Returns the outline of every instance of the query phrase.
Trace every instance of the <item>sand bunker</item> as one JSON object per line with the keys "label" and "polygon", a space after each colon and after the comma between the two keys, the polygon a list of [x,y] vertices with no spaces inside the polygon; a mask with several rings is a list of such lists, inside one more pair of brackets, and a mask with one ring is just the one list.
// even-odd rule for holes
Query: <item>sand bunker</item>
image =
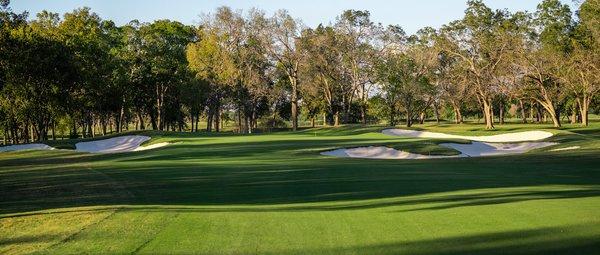
{"label": "sand bunker", "polygon": [[536,141],[545,139],[550,137],[554,134],[546,131],[528,131],[485,136],[468,136],[454,135],[441,133],[422,131],[398,129],[387,129],[382,131],[383,134],[395,136],[413,137],[422,138],[456,139],[460,139],[483,142],[500,143],[506,143],[530,141]]}
{"label": "sand bunker", "polygon": [[14,151],[31,150],[52,150],[56,148],[54,148],[45,144],[42,144],[37,143],[33,144],[24,144],[14,145],[4,146],[0,147],[0,152]]}
{"label": "sand bunker", "polygon": [[374,146],[334,150],[320,153],[323,155],[339,157],[382,159],[419,159],[442,158],[467,157],[478,157],[517,154],[525,153],[532,150],[552,146],[558,144],[551,142],[529,142],[546,139],[550,137],[554,134],[544,131],[530,131],[502,134],[487,136],[464,136],[422,131],[395,129],[387,129],[382,131],[383,134],[395,136],[426,138],[455,139],[460,139],[474,141],[470,144],[448,143],[439,144],[441,146],[457,150],[462,154],[453,156],[433,155],[423,155],[405,152],[382,146]]}
{"label": "sand bunker", "polygon": [[135,149],[134,151],[143,151],[158,148],[163,147],[169,145],[169,143],[167,142],[161,142],[163,143],[158,143],[145,146],[141,146]]}
{"label": "sand bunker", "polygon": [[562,151],[571,150],[580,149],[580,146],[572,146],[568,147],[560,148],[549,150],[552,151]]}
{"label": "sand bunker", "polygon": [[395,149],[382,146],[371,146],[367,147],[361,147],[345,149],[339,149],[331,151],[323,152],[320,154],[322,155],[340,157],[360,158],[379,159],[417,159],[440,158],[461,157],[462,155],[447,156],[437,155],[425,155],[417,154],[401,151]]}
{"label": "sand bunker", "polygon": [[76,144],[76,151],[84,152],[97,153],[116,153],[136,151],[140,151],[162,147],[168,145],[168,143],[160,143],[154,144],[147,146],[141,147],[140,145],[145,142],[151,139],[151,138],[147,136],[133,135],[127,136],[122,136],[106,139],[94,141],[84,142],[80,142]]}
{"label": "sand bunker", "polygon": [[401,151],[395,149],[382,146],[374,146],[343,149],[339,149],[331,151],[322,152],[321,155],[340,157],[360,158],[379,159],[422,159],[445,158],[468,157],[479,157],[503,155],[518,154],[524,153],[531,150],[555,145],[558,143],[546,142],[533,142],[511,143],[492,143],[474,142],[470,144],[444,143],[439,146],[455,149],[462,154],[449,156],[443,155],[425,155],[417,154]]}
{"label": "sand bunker", "polygon": [[532,142],[510,143],[491,143],[477,142],[473,142],[470,144],[444,143],[439,145],[441,146],[454,149],[461,152],[464,156],[475,157],[489,156],[500,155],[519,154],[527,152],[531,150],[555,145],[558,143],[546,142]]}
{"label": "sand bunker", "polygon": [[[166,146],[170,143],[165,142],[153,144],[146,146],[139,146],[143,143],[151,139],[149,136],[129,135],[127,136],[121,136],[100,140],[75,143],[76,151],[82,152],[99,153],[116,153],[148,150]],[[20,145],[0,146],[0,152],[9,151],[34,150],[53,150],[53,147],[43,144],[22,144]]]}

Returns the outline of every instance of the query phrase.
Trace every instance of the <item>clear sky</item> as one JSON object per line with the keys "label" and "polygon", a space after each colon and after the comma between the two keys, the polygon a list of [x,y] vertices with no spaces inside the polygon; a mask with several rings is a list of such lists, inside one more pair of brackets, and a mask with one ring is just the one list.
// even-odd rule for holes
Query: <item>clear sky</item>
{"label": "clear sky", "polygon": [[[332,21],[344,10],[349,9],[366,10],[370,11],[373,21],[386,25],[391,24],[399,24],[409,33],[413,33],[419,29],[426,26],[438,27],[448,22],[462,17],[466,4],[466,0],[303,0],[255,0],[251,1],[235,0],[90,0],[12,0],[10,6],[15,12],[30,11],[30,18],[43,9],[62,14],[79,7],[89,7],[104,19],[110,19],[121,25],[135,19],[142,21],[152,21],[158,19],[172,19],[188,24],[197,24],[200,14],[209,13],[217,7],[225,5],[233,8],[247,10],[254,6],[264,10],[269,14],[279,9],[287,9],[295,17],[302,19],[306,25],[313,27],[321,23],[327,24]],[[494,9],[525,10],[533,11],[541,0],[484,0],[486,4]],[[562,0],[573,6],[572,0]]]}

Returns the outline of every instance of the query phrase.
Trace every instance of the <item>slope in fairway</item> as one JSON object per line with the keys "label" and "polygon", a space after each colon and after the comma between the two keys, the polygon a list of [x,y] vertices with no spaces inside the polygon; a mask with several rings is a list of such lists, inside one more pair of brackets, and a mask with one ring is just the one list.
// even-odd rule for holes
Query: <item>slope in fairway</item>
{"label": "slope in fairway", "polygon": [[[424,161],[333,158],[320,155],[322,151],[355,146],[386,145],[424,154],[424,148],[438,150],[436,143],[424,138],[400,138],[380,134],[381,128],[347,127],[336,129],[312,129],[301,132],[238,136],[221,134],[152,133],[153,143],[172,142],[170,146],[153,150],[118,154],[90,154],[61,150],[0,153],[0,254],[138,253],[255,254],[555,254],[593,254],[600,249],[600,127],[595,123],[591,128],[551,131],[557,135],[544,141],[561,143],[555,148],[579,146],[576,150],[551,152],[551,147],[520,155],[482,158],[429,159]],[[454,128],[426,127],[431,131],[464,134],[475,126],[463,125]],[[528,130],[528,125],[504,125],[507,130]]]}

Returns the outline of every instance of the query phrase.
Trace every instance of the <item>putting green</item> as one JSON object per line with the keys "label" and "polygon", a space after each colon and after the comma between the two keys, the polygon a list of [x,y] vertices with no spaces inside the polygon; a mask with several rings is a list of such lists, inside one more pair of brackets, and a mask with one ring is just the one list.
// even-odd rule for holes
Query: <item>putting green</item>
{"label": "putting green", "polygon": [[[432,153],[449,154],[453,153],[436,145],[449,140],[391,137],[379,133],[383,127],[363,127],[353,126],[253,135],[204,134],[141,132],[154,138],[149,143],[172,142],[169,146],[152,150],[119,154],[89,154],[63,150],[0,153],[0,254],[40,253],[45,254],[92,253],[300,254],[485,254],[503,253],[518,254],[595,253],[600,247],[600,122],[587,128],[569,127],[562,130],[544,129],[557,134],[548,140],[561,145],[513,156],[477,158],[432,159],[423,161],[403,160],[342,159],[318,155],[322,151],[355,146],[384,145],[422,154]],[[484,132],[479,125],[461,125],[421,126],[429,131],[459,134],[486,134],[540,129],[540,125],[505,125],[493,132]],[[550,152],[554,148],[580,146],[574,150]],[[69,142],[60,142],[66,148]]]}

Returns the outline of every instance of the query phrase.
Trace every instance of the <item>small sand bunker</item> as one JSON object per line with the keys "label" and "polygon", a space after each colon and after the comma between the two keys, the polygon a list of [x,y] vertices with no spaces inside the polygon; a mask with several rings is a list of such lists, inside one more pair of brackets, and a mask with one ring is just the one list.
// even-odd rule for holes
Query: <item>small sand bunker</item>
{"label": "small sand bunker", "polygon": [[162,147],[168,145],[168,143],[160,143],[154,144],[147,146],[141,147],[140,145],[145,142],[151,139],[149,136],[132,135],[122,136],[106,139],[94,141],[84,142],[80,142],[76,144],[76,151],[84,152],[97,153],[116,153],[136,151],[140,151]]}
{"label": "small sand bunker", "polygon": [[135,149],[134,151],[142,151],[149,150],[162,147],[169,145],[169,143],[167,142],[161,142],[163,143],[158,143],[145,146],[141,146]]}
{"label": "small sand bunker", "polygon": [[382,131],[383,134],[395,136],[426,138],[455,139],[460,139],[483,142],[502,143],[506,143],[530,141],[536,141],[545,139],[554,135],[546,131],[528,131],[493,135],[487,136],[465,136],[423,131],[396,129],[387,129]]}
{"label": "small sand bunker", "polygon": [[531,150],[555,145],[558,143],[546,142],[532,142],[510,143],[491,143],[477,142],[473,142],[470,144],[446,143],[440,144],[441,146],[454,149],[461,152],[465,156],[473,157],[492,156],[499,155],[520,154],[525,153]]}
{"label": "small sand bunker", "polygon": [[552,151],[562,151],[571,150],[580,149],[580,146],[572,146],[568,147],[560,148],[549,150]]}
{"label": "small sand bunker", "polygon": [[56,149],[52,147],[45,144],[33,143],[35,144],[24,144],[14,145],[4,146],[0,147],[0,152],[14,151],[31,150],[52,150]]}
{"label": "small sand bunker", "polygon": [[322,152],[321,155],[331,156],[338,157],[361,158],[376,159],[421,159],[438,158],[442,158],[461,157],[461,155],[448,156],[440,155],[425,155],[417,154],[401,151],[395,149],[382,146],[370,146],[368,147],[361,147],[345,149],[339,149],[331,151]]}

